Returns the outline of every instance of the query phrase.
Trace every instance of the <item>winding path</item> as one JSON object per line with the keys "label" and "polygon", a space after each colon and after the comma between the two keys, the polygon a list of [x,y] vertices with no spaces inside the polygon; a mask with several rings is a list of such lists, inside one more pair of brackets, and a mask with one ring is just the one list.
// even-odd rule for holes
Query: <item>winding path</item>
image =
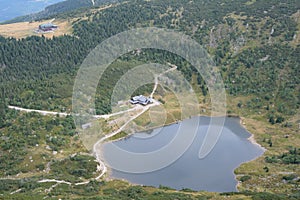
{"label": "winding path", "polygon": [[[107,167],[106,167],[104,162],[100,159],[99,153],[97,151],[97,146],[99,145],[106,140],[116,135],[122,131],[130,122],[137,118],[144,113],[150,108],[154,106],[160,105],[159,101],[153,99],[152,103],[145,106],[137,105],[136,105],[132,108],[127,110],[105,115],[94,115],[95,118],[102,118],[107,119],[113,116],[119,115],[124,113],[141,109],[139,113],[132,117],[123,125],[117,130],[111,133],[106,135],[96,142],[93,147],[93,152],[99,164],[97,167],[97,171],[101,171],[101,174],[95,178],[97,180],[101,178],[107,171]],[[15,106],[8,106],[8,108],[17,110],[25,112],[35,112],[39,113],[43,115],[53,115],[66,116],[71,115],[70,113],[60,112],[49,111],[43,110],[28,109]],[[153,96],[157,88],[158,84],[158,77],[162,76],[164,74],[177,69],[177,66],[169,63],[167,63],[168,65],[172,67],[164,72],[156,76],[155,77],[155,83],[152,91],[150,97],[153,98]],[[50,179],[44,179],[37,182],[41,183],[52,182],[57,184],[48,189],[51,190],[59,184],[63,184],[72,185],[72,183],[67,181],[62,180]],[[90,180],[82,182],[76,183],[73,185],[83,185],[89,183],[89,181]]]}
{"label": "winding path", "polygon": [[100,165],[100,170],[101,168],[102,172],[96,179],[97,180],[101,178],[107,171],[107,168],[104,163],[100,158],[99,153],[97,153],[97,147],[99,144],[100,146],[102,142],[116,135],[122,131],[130,122],[137,118],[145,112],[151,107],[156,106],[160,104],[158,101],[154,100],[153,99],[153,103],[143,107],[141,112],[131,118],[123,125],[117,130],[107,135],[106,135],[95,143],[93,147],[93,151],[97,160],[98,161]]}
{"label": "winding path", "polygon": [[[117,130],[107,135],[106,135],[95,143],[93,147],[93,151],[97,160],[99,163],[102,170],[102,173],[95,179],[97,180],[101,178],[106,172],[107,171],[107,167],[105,165],[104,161],[101,160],[99,155],[97,152],[97,147],[99,144],[100,146],[102,142],[114,136],[119,133],[132,121],[137,118],[145,112],[151,107],[155,106],[160,105],[160,102],[156,100],[153,99],[153,96],[157,88],[158,84],[158,77],[162,76],[164,74],[177,69],[177,66],[170,63],[166,63],[172,67],[164,72],[156,76],[155,77],[155,83],[152,91],[150,95],[150,99],[151,97],[153,101],[152,104],[149,104],[145,106],[142,106],[142,111],[128,120],[128,121]],[[137,108],[138,108],[139,105],[138,105],[132,109]],[[111,114],[112,117],[115,114]]]}
{"label": "winding path", "polygon": [[[15,106],[8,106],[8,108],[24,112],[35,112],[44,115],[53,115],[66,116],[73,115],[70,113],[61,112],[49,111],[44,110],[28,109],[24,108]],[[114,116],[126,113],[132,111],[140,109],[139,105],[134,107],[127,110],[122,111],[114,113],[101,115],[93,115],[93,117],[98,119],[100,118],[107,119]]]}

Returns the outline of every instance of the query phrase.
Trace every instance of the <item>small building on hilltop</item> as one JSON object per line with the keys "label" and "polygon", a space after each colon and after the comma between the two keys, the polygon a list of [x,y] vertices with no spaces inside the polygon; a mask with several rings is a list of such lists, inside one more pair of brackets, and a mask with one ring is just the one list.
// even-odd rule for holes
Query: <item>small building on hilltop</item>
{"label": "small building on hilltop", "polygon": [[58,26],[51,23],[47,23],[39,25],[38,30],[40,32],[51,32],[57,29],[58,27]]}
{"label": "small building on hilltop", "polygon": [[40,24],[38,28],[35,32],[38,33],[46,33],[56,31],[54,30],[58,29],[58,26],[53,24],[53,22],[55,19],[55,18],[50,21],[46,23],[42,24]]}
{"label": "small building on hilltop", "polygon": [[136,104],[147,105],[153,102],[152,98],[143,96],[144,95],[140,95],[138,96],[132,97],[130,101],[131,104]]}

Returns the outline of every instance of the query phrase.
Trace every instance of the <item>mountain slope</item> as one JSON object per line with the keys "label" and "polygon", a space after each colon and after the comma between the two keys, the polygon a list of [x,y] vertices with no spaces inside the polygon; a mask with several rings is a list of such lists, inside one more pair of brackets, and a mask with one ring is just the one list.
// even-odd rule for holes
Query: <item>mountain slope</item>
{"label": "mountain slope", "polygon": [[24,22],[33,21],[52,18],[58,15],[58,14],[71,12],[79,9],[83,9],[100,6],[104,4],[121,2],[119,1],[121,0],[67,0],[60,2],[46,7],[43,11],[37,13],[31,14],[24,16],[19,17],[3,22],[4,24],[9,23]]}
{"label": "mountain slope", "polygon": [[[73,33],[51,39],[35,36],[19,39],[0,37],[0,97],[1,118],[0,122],[1,136],[1,155],[7,155],[1,163],[1,168],[15,178],[20,170],[29,181],[28,185],[19,181],[3,181],[3,187],[9,182],[10,187],[2,190],[12,192],[30,185],[35,188],[26,190],[25,195],[31,192],[44,196],[67,196],[77,191],[82,198],[95,197],[100,195],[111,198],[129,194],[128,198],[145,198],[150,195],[159,196],[170,195],[169,199],[192,198],[224,198],[224,195],[201,193],[179,193],[170,191],[133,187],[121,182],[101,182],[93,181],[82,190],[72,186],[68,188],[60,187],[47,194],[40,192],[51,187],[36,183],[36,179],[42,178],[45,173],[40,170],[53,160],[53,168],[46,176],[50,178],[66,175],[69,181],[78,181],[77,172],[89,178],[91,172],[78,169],[69,172],[68,165],[73,161],[80,162],[81,158],[73,160],[68,156],[84,149],[78,139],[71,119],[43,117],[36,114],[22,114],[7,109],[7,104],[28,108],[69,112],[71,108],[71,99],[73,83],[78,69],[88,53],[104,40],[116,34],[133,28],[153,26],[177,30],[189,35],[203,46],[212,56],[221,72],[227,93],[228,114],[241,116],[245,126],[254,136],[257,142],[267,150],[264,156],[254,161],[242,165],[234,172],[238,175],[240,194],[225,194],[232,198],[275,199],[299,199],[299,183],[300,171],[298,162],[300,147],[299,125],[300,91],[300,33],[299,2],[295,0],[290,1],[278,0],[235,1],[229,0],[191,1],[187,4],[185,0],[146,1],[134,0],[102,10],[88,9],[83,13],[77,10],[81,15],[72,24]],[[121,57],[113,63],[105,73],[97,91],[96,111],[100,114],[112,112],[110,99],[114,86],[122,75],[132,68],[140,64],[153,62],[165,64],[169,62],[175,64],[185,77],[194,87],[202,104],[209,113],[209,94],[204,81],[190,64],[183,59],[169,52],[144,48],[139,56],[132,52]],[[36,156],[39,165],[35,166],[29,163],[28,158],[34,152],[41,152]],[[148,88],[139,88],[139,93],[147,94]],[[52,154],[52,150],[58,152],[64,161]],[[73,14],[68,12],[68,16],[71,21]]]}

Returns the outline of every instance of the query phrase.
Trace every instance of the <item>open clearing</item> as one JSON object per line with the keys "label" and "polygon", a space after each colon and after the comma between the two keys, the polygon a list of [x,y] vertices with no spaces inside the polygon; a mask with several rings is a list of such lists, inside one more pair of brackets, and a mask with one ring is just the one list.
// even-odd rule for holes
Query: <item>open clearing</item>
{"label": "open clearing", "polygon": [[5,37],[24,38],[28,36],[36,35],[37,36],[41,36],[43,35],[48,38],[52,38],[54,36],[58,36],[66,34],[71,34],[72,32],[72,26],[71,24],[72,22],[56,20],[52,23],[58,26],[59,28],[53,32],[45,33],[36,33],[35,30],[39,28],[37,27],[41,24],[47,23],[51,20],[44,20],[46,21],[30,22],[21,22],[17,23],[7,24],[0,25],[0,35],[4,36]]}

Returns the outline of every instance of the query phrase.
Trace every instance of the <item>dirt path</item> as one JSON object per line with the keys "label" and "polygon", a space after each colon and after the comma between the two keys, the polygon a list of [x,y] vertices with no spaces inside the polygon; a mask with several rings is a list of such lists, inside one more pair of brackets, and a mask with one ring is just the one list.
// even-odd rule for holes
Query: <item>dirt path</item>
{"label": "dirt path", "polygon": [[[8,108],[18,110],[24,112],[35,112],[39,113],[43,115],[52,115],[67,116],[72,114],[70,113],[58,112],[52,111],[40,110],[32,109],[28,109],[20,107],[14,106],[8,106]],[[137,110],[141,107],[138,106],[136,106],[130,109],[114,113],[110,114],[100,115],[94,115],[92,116],[98,119],[101,118],[107,119],[114,116],[126,113],[132,111]]]}
{"label": "dirt path", "polygon": [[114,116],[126,113],[132,111],[137,110],[141,107],[138,105],[136,105],[136,106],[130,109],[114,113],[110,114],[100,115],[94,115],[94,117],[98,119],[98,118],[102,118],[107,119]]}
{"label": "dirt path", "polygon": [[[122,131],[130,122],[137,118],[145,112],[151,107],[156,106],[160,104],[159,102],[154,100],[153,103],[143,107],[141,112],[131,118],[123,125],[117,130],[107,135],[106,135],[95,143],[93,147],[93,151],[97,160],[98,161],[100,165],[100,170],[101,168],[102,172],[96,179],[97,180],[101,178],[107,171],[107,168],[102,160],[101,161],[99,154],[101,153],[98,153],[97,148],[98,150],[102,149],[100,147],[101,143],[110,138],[116,135]],[[99,144],[99,148],[98,146]]]}
{"label": "dirt path", "polygon": [[19,107],[13,106],[8,106],[8,108],[17,110],[25,112],[35,112],[39,113],[43,115],[55,115],[66,116],[71,114],[68,113],[59,112],[49,111],[42,110],[28,109]]}
{"label": "dirt path", "polygon": [[[100,147],[101,143],[110,138],[116,135],[122,131],[129,123],[137,118],[144,113],[150,108],[161,104],[158,101],[153,99],[152,103],[145,106],[137,105],[136,106],[132,108],[127,110],[105,115],[94,115],[95,118],[102,118],[107,119],[113,116],[119,115],[128,112],[141,109],[141,112],[132,117],[123,125],[117,130],[111,133],[106,135],[95,143],[93,147],[93,152],[99,164],[99,166],[97,166],[97,171],[101,171],[101,174],[95,178],[97,180],[101,178],[107,171],[107,167],[106,167],[104,162],[100,159],[99,152],[97,152],[97,148],[98,150],[102,149]],[[35,112],[39,113],[43,115],[55,115],[66,116],[71,115],[70,113],[58,112],[49,111],[41,110],[29,109],[13,106],[7,106],[11,109],[13,109],[25,112]],[[158,77],[163,75],[164,74],[177,69],[177,66],[169,63],[167,64],[173,67],[160,74],[156,76],[155,77],[155,84],[150,96],[152,99],[158,85]],[[64,184],[73,185],[71,184],[73,183],[62,180],[50,179],[44,179],[37,182],[41,183],[50,182],[56,183],[50,188],[49,189],[50,191],[59,184]],[[89,183],[89,180],[83,182],[75,183],[75,185],[83,185]]]}
{"label": "dirt path", "polygon": [[61,184],[61,183],[70,185],[73,183],[62,180],[50,179],[44,179],[37,182],[39,183],[43,183],[52,182]]}
{"label": "dirt path", "polygon": [[177,66],[170,63],[166,63],[173,68],[169,69],[162,73],[157,76],[155,76],[155,83],[152,93],[150,94],[150,98],[153,98],[153,96],[157,88],[158,84],[158,78],[164,74],[169,73],[167,72],[173,71],[177,69]]}
{"label": "dirt path", "polygon": [[102,149],[100,147],[101,143],[110,138],[121,132],[130,122],[137,118],[145,112],[151,107],[159,105],[161,103],[153,99],[153,96],[157,88],[158,84],[158,77],[162,76],[164,74],[177,69],[177,66],[172,64],[168,63],[172,68],[169,69],[155,77],[155,82],[154,87],[151,93],[150,98],[152,98],[153,102],[153,103],[142,107],[142,111],[128,120],[128,121],[117,130],[107,135],[106,135],[95,143],[93,147],[93,151],[96,157],[96,158],[100,165],[100,168],[103,169],[102,173],[95,179],[99,179],[107,172],[107,168],[105,165],[104,161],[101,160],[99,154],[101,154],[97,152],[97,147],[99,144],[98,150]]}

